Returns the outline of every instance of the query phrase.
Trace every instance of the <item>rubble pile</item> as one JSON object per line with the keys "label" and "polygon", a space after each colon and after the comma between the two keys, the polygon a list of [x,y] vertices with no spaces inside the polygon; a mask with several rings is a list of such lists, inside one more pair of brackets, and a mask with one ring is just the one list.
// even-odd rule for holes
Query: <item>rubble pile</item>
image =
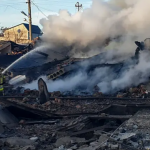
{"label": "rubble pile", "polygon": [[105,129],[109,130],[111,132],[118,126],[120,125],[115,122],[108,122],[103,124],[105,125],[96,125],[95,120],[94,122],[92,121],[87,117],[80,116],[80,117],[73,119],[54,120],[46,121],[29,121],[21,120],[19,125],[11,130],[7,131],[7,135],[4,131],[1,135],[0,144],[0,148],[3,149],[7,148],[11,149],[22,150],[26,150],[30,149],[37,150],[44,150],[42,149],[49,150],[58,150],[63,149],[61,150],[73,149],[71,150],[78,149],[82,149],[88,147],[94,148],[96,144],[98,141],[102,141],[102,136]]}
{"label": "rubble pile", "polygon": [[145,150],[150,148],[150,136],[149,127],[150,123],[149,119],[150,115],[150,110],[149,109],[147,110],[142,110],[138,112],[132,117],[127,121],[125,122],[114,132],[113,133],[107,141],[108,142],[103,143],[103,145],[105,148],[106,149],[116,149],[114,150],[121,149],[131,149],[135,150],[140,149],[145,149]]}
{"label": "rubble pile", "polygon": [[34,39],[30,42],[32,43],[26,44],[18,44],[11,41],[0,41],[0,67],[7,67],[12,64],[12,63],[18,59],[22,56],[28,53],[29,51],[33,50],[34,46],[35,48],[38,42],[39,43],[41,41],[38,37]]}
{"label": "rubble pile", "polygon": [[[115,94],[114,92],[107,94],[101,92],[96,82],[95,81],[91,87],[91,91],[87,92],[84,84],[71,91],[67,91],[63,92],[59,91],[49,92],[46,84],[42,78],[39,79],[40,75],[46,75],[47,79],[55,81],[58,77],[62,79],[69,74],[76,72],[83,68],[88,75],[92,75],[93,70],[99,67],[110,67],[114,71],[116,76],[118,76],[121,69],[127,69],[128,67],[127,63],[109,64],[96,64],[92,62],[101,57],[97,55],[92,58],[88,58],[89,66],[84,67],[81,62],[87,63],[85,59],[72,59],[66,56],[56,53],[57,57],[49,59],[49,54],[39,51],[37,52],[37,58],[41,57],[43,62],[24,63],[24,59],[27,61],[33,59],[34,54],[28,59],[25,57],[21,59],[22,63],[24,67],[20,69],[20,65],[12,66],[13,72],[5,72],[6,82],[4,86],[5,92],[4,90],[5,96],[0,96],[0,104],[13,114],[14,117],[7,117],[7,114],[2,113],[3,108],[0,107],[0,149],[7,150],[57,150],[115,150],[119,149],[123,150],[128,149],[149,149],[150,145],[149,121],[150,117],[150,110],[142,110],[150,107],[150,83],[148,82],[121,90],[117,89]],[[38,79],[38,83],[38,90],[25,89],[18,84],[21,83],[28,83]],[[26,77],[22,80],[16,81],[14,85],[9,84],[10,79],[20,79],[23,75]],[[10,55],[17,55],[24,52],[16,48]],[[15,118],[15,125],[10,118]],[[132,60],[131,61],[135,66],[136,61]],[[135,54],[139,56],[139,49]],[[106,54],[101,54],[102,58]],[[0,68],[1,73],[4,69]],[[34,40],[33,46],[36,42]]]}
{"label": "rubble pile", "polygon": [[[80,92],[81,95],[73,95],[73,92],[70,91],[66,92],[55,91],[53,92],[49,92],[49,96],[52,97],[69,97],[67,96],[72,97],[70,96],[79,97],[90,97],[88,96],[97,98],[100,97],[107,97],[105,98],[109,97],[124,98],[150,98],[150,89],[149,82],[146,82],[148,83],[138,85],[137,87],[131,87],[124,90],[120,91],[115,94],[109,94],[111,95],[106,94],[102,94],[104,93],[98,91],[97,93],[97,91],[92,94],[87,92]],[[10,95],[17,94],[19,96],[28,96],[35,97],[33,96],[37,97],[38,95],[38,90],[36,90],[24,89],[23,87],[19,87],[15,89],[13,89],[11,88],[7,94],[7,95],[12,96]],[[75,91],[74,92],[75,94]]]}
{"label": "rubble pile", "polygon": [[103,105],[98,105],[98,101],[96,100],[91,101],[89,102],[84,100],[78,101],[64,100],[58,99],[60,98],[55,98],[55,100],[47,101],[46,103],[42,104],[39,103],[38,98],[37,100],[28,98],[29,97],[25,97],[21,100],[20,100],[16,98],[9,99],[10,102],[14,102],[16,104],[23,105],[23,106],[35,109],[40,110],[48,111],[50,113],[62,115],[68,114],[85,113],[97,113],[101,110],[105,108],[105,106]]}
{"label": "rubble pile", "polygon": [[136,87],[132,87],[127,89],[122,92],[119,92],[116,96],[116,97],[121,98],[125,97],[132,98],[150,98],[149,83],[148,81],[147,83],[144,84],[146,85],[142,84],[141,84]]}

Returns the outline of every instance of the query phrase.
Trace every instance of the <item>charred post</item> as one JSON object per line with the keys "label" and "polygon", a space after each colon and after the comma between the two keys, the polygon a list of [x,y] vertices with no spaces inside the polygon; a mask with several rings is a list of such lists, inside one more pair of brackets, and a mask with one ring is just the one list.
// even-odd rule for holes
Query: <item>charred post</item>
{"label": "charred post", "polygon": [[49,99],[49,95],[46,83],[45,82],[41,77],[38,81],[39,97],[40,104],[42,104],[48,101]]}

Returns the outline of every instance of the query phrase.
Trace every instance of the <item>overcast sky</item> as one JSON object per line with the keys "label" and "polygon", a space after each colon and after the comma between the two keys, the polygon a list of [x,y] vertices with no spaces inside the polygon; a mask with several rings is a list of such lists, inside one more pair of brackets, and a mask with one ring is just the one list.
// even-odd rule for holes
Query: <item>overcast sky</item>
{"label": "overcast sky", "polygon": [[[71,13],[73,14],[78,11],[77,10],[75,7],[77,0],[31,0],[38,6],[36,7],[33,3],[32,6],[32,20],[33,24],[35,24],[39,25],[39,21],[41,18],[45,18],[45,14],[47,17],[48,15],[58,13],[59,10],[62,9],[66,9]],[[0,27],[10,27],[24,22],[25,24],[24,20],[25,16],[19,12],[23,11],[27,13],[28,11],[28,6],[26,3],[27,0],[0,0]],[[92,0],[80,0],[80,4],[81,2],[83,6],[83,9],[90,7]],[[39,11],[38,9],[39,7]]]}

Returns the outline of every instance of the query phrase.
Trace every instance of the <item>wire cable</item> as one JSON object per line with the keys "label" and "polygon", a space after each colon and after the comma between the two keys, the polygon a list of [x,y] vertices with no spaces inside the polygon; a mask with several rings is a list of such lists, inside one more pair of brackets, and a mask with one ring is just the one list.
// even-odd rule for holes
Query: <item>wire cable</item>
{"label": "wire cable", "polygon": [[32,1],[31,1],[34,6],[47,18],[48,18],[47,15],[44,14],[36,4]]}
{"label": "wire cable", "polygon": [[39,8],[42,8],[44,10],[56,13],[55,11],[42,7]]}
{"label": "wire cable", "polygon": [[0,4],[0,7],[7,6],[13,8],[17,10],[21,10],[23,9],[18,9],[18,8],[11,6],[13,5],[4,4]]}

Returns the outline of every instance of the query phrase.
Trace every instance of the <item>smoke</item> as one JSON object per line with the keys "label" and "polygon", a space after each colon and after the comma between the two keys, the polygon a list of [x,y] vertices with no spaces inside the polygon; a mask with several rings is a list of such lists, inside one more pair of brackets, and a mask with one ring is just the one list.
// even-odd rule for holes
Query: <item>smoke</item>
{"label": "smoke", "polygon": [[48,19],[44,19],[40,20],[41,25],[43,26],[43,30],[44,34],[43,39],[48,42],[54,43],[55,46],[73,46],[69,53],[74,56],[75,55],[81,56],[85,53],[91,55],[101,51],[103,46],[107,39],[113,39],[120,36],[120,41],[115,43],[121,43],[122,46],[116,48],[123,53],[119,53],[123,55],[125,53],[132,54],[135,47],[133,43],[134,40],[144,40],[150,34],[149,25],[150,27],[150,22],[148,18],[149,17],[150,9],[149,10],[150,0],[112,0],[105,2],[102,0],[93,0],[91,7],[87,9],[84,9],[82,13],[80,12],[72,15],[66,10],[60,10],[58,15],[48,15]]}
{"label": "smoke", "polygon": [[[139,63],[135,65],[134,64],[130,64],[127,69],[121,72],[121,76],[119,78],[115,79],[110,82],[109,87],[106,88],[108,89],[105,89],[107,92],[112,90],[114,91],[115,89],[115,91],[126,88],[127,87],[140,85],[138,84],[148,81],[150,76],[150,53],[146,51],[144,51],[140,56]],[[97,84],[102,88],[101,83]]]}
{"label": "smoke", "polygon": [[[45,42],[50,43],[56,47],[68,47],[69,55],[76,57],[87,57],[92,56],[101,52],[106,51],[105,55],[94,62],[94,61],[89,60],[81,64],[82,68],[86,68],[91,64],[96,64],[109,62],[114,63],[124,60],[130,56],[133,56],[136,47],[133,41],[142,41],[150,35],[150,29],[149,31],[150,23],[149,16],[150,10],[149,8],[150,4],[150,0],[112,0],[105,2],[102,0],[93,0],[91,7],[75,14],[71,15],[67,10],[60,10],[59,15],[52,15],[48,16],[48,19],[42,19],[40,22],[43,27],[44,36],[42,37]],[[101,92],[106,93],[110,93],[115,92],[130,86],[135,86],[148,80],[150,72],[150,64],[149,62],[150,54],[144,50],[141,54],[138,65],[130,60],[126,62],[123,69],[119,73],[111,67],[98,68],[88,74],[85,70],[87,69],[79,69],[78,72],[68,76],[63,80],[59,79],[55,81],[47,81],[45,77],[47,83],[49,91],[57,91],[55,90],[65,91],[79,89],[79,88],[84,89],[91,91],[96,84],[99,86]],[[33,88],[37,87],[37,81],[35,81],[29,85],[25,85],[25,87]],[[108,45],[104,44],[110,40]],[[61,48],[59,52],[64,52]]]}
{"label": "smoke", "polygon": [[[70,76],[63,80],[52,81],[48,80],[47,79],[45,76],[40,77],[43,78],[44,81],[46,81],[48,88],[49,91],[51,92],[56,91],[60,91],[64,92],[65,91],[69,91],[73,90],[80,85],[80,83],[86,82],[84,81],[87,79],[87,75],[83,73],[79,72],[78,73],[72,76]],[[33,89],[37,89],[37,81],[33,81],[31,84],[27,84],[23,87]]]}
{"label": "smoke", "polygon": [[[112,72],[110,68],[105,67],[103,68],[95,69],[94,71],[88,74],[85,70],[80,70],[77,72],[70,75],[63,79],[59,79],[55,81],[46,80],[48,79],[44,76],[41,77],[46,81],[48,88],[48,89],[50,92],[57,91],[65,92],[66,91],[80,90],[80,92],[82,91],[86,91],[90,92],[97,83],[98,82],[99,82],[103,79],[111,80],[113,76],[112,74],[111,78],[107,77],[106,76],[106,71],[107,73],[110,72],[110,73]],[[37,81],[33,81],[33,82],[29,84],[23,85],[24,88],[35,89],[37,89],[38,88],[37,83]]]}
{"label": "smoke", "polygon": [[[88,72],[85,68],[89,65],[86,61],[85,64],[81,63],[82,67],[84,67],[84,69],[82,68],[81,70],[81,68],[76,72],[67,76],[63,79],[58,79],[55,81],[50,81],[45,77],[41,77],[46,81],[48,88],[49,92],[58,91],[64,92],[67,91],[77,91],[81,92],[86,91],[92,93],[95,85],[98,85],[99,88],[102,93],[107,94],[115,93],[116,92],[122,90],[131,86],[136,86],[140,84],[141,83],[148,81],[150,73],[150,53],[146,51],[143,51],[140,56],[138,65],[137,63],[136,65],[132,60],[126,62],[122,68],[119,63],[118,65],[112,67],[108,67],[108,66],[97,68],[92,71]],[[33,89],[37,89],[37,81],[33,81],[32,83],[24,85],[23,87]]]}

